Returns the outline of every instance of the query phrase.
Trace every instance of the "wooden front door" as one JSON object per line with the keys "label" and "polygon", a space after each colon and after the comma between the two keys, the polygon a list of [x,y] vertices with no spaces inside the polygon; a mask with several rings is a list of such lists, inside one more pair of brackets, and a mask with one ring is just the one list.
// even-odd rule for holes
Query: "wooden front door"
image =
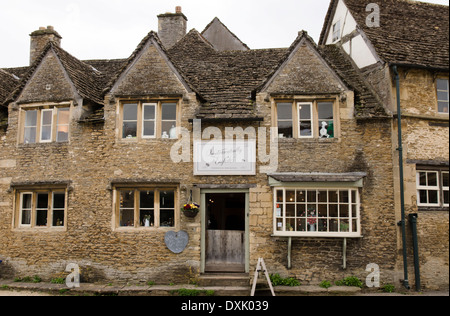
{"label": "wooden front door", "polygon": [[245,272],[245,223],[246,193],[210,193],[206,195],[206,230],[205,237],[206,241],[205,248],[205,272]]}

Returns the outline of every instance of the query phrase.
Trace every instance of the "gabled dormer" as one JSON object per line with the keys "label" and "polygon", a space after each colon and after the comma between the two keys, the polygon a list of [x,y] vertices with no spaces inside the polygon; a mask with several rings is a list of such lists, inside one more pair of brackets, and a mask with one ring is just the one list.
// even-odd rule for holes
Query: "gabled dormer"
{"label": "gabled dormer", "polygon": [[77,59],[62,49],[59,42],[49,40],[38,56],[32,58],[32,63],[14,91],[9,96],[6,101],[10,108],[18,113],[18,144],[50,143],[55,142],[68,142],[70,138],[70,125],[72,120],[77,121],[86,116],[96,108],[103,105],[102,90],[104,76],[91,66]]}
{"label": "gabled dormer", "polygon": [[191,94],[194,99],[197,94],[167,53],[157,34],[152,31],[144,38],[133,53],[127,60],[122,68],[111,80],[105,92],[112,103],[116,102],[117,112],[118,139],[125,141],[139,141],[148,139],[167,138],[174,139],[178,137],[178,128],[181,124],[181,107],[184,99],[189,100]]}

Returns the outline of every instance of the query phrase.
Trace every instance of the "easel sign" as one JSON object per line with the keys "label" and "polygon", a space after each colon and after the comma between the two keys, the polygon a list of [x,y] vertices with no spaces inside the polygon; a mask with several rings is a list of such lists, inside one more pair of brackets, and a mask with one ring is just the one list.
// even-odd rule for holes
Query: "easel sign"
{"label": "easel sign", "polygon": [[255,272],[252,289],[251,292],[251,296],[254,296],[255,294],[256,286],[259,275],[259,272],[263,272],[269,285],[272,295],[272,296],[276,296],[267,270],[263,258],[259,258],[258,261]]}

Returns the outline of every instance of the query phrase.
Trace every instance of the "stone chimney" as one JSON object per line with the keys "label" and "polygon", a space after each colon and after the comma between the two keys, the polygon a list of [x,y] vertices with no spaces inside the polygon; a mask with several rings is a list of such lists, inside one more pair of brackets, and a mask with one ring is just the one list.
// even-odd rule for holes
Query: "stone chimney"
{"label": "stone chimney", "polygon": [[30,34],[31,39],[30,48],[30,66],[42,52],[48,42],[52,41],[58,46],[60,46],[62,37],[55,31],[53,26],[47,26],[47,28],[43,27],[40,27],[39,30],[35,31]]}
{"label": "stone chimney", "polygon": [[167,50],[171,47],[183,37],[186,35],[187,29],[187,23],[188,19],[182,12],[182,8],[177,5],[175,13],[167,13],[158,15],[158,35],[164,46]]}

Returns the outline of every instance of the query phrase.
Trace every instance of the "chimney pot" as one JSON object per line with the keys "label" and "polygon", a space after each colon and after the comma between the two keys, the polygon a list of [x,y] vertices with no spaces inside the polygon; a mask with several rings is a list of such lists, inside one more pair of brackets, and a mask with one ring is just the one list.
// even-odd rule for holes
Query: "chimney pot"
{"label": "chimney pot", "polygon": [[30,66],[42,52],[50,40],[58,46],[60,46],[62,37],[56,32],[53,26],[48,26],[46,27],[39,27],[39,30],[35,31],[30,34]]}
{"label": "chimney pot", "polygon": [[167,49],[171,47],[186,35],[187,29],[187,18],[182,12],[181,6],[176,6],[176,13],[170,13],[162,14],[158,15],[158,35],[162,43]]}

